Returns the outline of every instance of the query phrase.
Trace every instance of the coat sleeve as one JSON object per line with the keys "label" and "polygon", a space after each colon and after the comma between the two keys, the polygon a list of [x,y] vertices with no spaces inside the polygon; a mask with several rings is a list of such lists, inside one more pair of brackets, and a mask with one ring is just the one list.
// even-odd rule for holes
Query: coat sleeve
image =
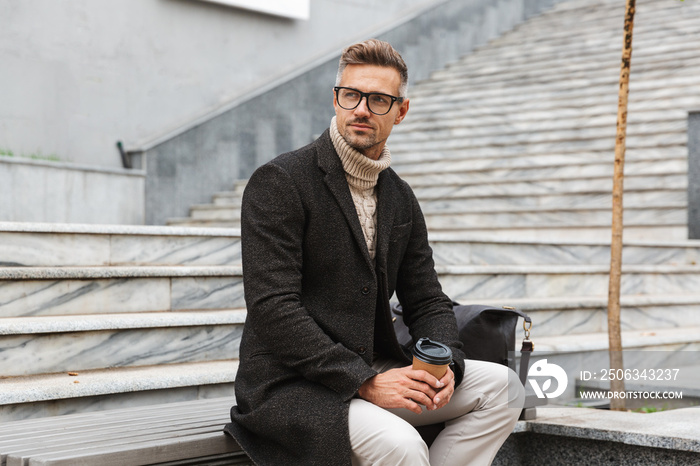
{"label": "coat sleeve", "polygon": [[308,380],[320,383],[339,393],[346,400],[354,396],[362,383],[377,373],[360,356],[343,345],[332,340],[309,314],[302,303],[303,244],[305,224],[305,213],[301,198],[290,175],[280,166],[270,163],[258,169],[250,179],[243,197],[241,220],[243,278],[248,315],[246,325],[250,325],[257,338],[286,366],[295,370]]}
{"label": "coat sleeve", "polygon": [[447,345],[451,348],[453,354],[455,382],[458,386],[463,377],[465,355],[461,349],[463,345],[459,339],[457,324],[451,301],[443,292],[436,273],[431,248],[428,241],[427,229],[423,215],[417,200],[411,190],[412,227],[407,247],[400,265],[397,279],[396,294],[403,307],[404,319],[414,341],[422,337],[427,337]]}

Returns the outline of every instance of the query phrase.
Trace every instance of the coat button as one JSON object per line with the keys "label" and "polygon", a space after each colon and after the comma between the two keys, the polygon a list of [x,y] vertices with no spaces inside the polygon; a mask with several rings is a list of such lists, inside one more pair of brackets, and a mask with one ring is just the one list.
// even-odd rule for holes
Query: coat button
{"label": "coat button", "polygon": [[361,291],[363,295],[368,295],[370,292],[370,288],[366,286],[364,287],[363,287]]}
{"label": "coat button", "polygon": [[362,346],[360,346],[357,350],[358,354],[363,355],[366,353],[366,347]]}

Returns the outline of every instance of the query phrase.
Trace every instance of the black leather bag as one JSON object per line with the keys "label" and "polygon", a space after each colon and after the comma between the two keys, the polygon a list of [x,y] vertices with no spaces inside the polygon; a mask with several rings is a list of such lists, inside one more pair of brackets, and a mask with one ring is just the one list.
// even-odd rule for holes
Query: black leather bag
{"label": "black leather bag", "polygon": [[[459,338],[463,345],[462,349],[468,359],[487,361],[506,365],[517,373],[515,353],[516,329],[519,317],[523,319],[523,325],[525,336],[521,350],[521,355],[519,377],[525,387],[528,372],[530,355],[534,348],[529,333],[532,323],[531,318],[523,312],[512,307],[498,307],[477,304],[461,305],[453,301],[453,307],[457,321],[459,333]],[[394,328],[399,343],[406,348],[410,348],[413,344],[408,328],[404,323],[401,305],[397,303],[392,303],[392,308]],[[536,415],[535,410],[536,400],[527,397],[521,419],[533,419]]]}
{"label": "black leather bag", "polygon": [[[459,331],[459,338],[463,345],[463,349],[468,359],[487,361],[506,365],[515,371],[516,362],[514,358],[517,322],[520,317],[524,320],[524,327],[528,332],[532,322],[528,315],[512,307],[497,308],[492,306],[475,304],[471,305],[461,305],[453,302],[453,306]],[[400,304],[392,302],[392,312],[394,316],[394,327],[399,343],[409,349],[413,343],[407,327],[403,322],[403,312]]]}

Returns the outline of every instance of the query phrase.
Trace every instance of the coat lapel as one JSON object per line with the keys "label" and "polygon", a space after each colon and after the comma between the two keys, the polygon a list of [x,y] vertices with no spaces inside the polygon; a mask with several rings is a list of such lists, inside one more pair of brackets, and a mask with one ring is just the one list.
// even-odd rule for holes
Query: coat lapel
{"label": "coat lapel", "polygon": [[319,168],[325,173],[324,181],[335,198],[349,225],[355,239],[366,260],[367,264],[373,269],[372,261],[370,258],[363,232],[361,227],[356,209],[354,204],[340,159],[335,150],[330,139],[329,130],[327,130],[318,141],[319,143],[317,154]]}

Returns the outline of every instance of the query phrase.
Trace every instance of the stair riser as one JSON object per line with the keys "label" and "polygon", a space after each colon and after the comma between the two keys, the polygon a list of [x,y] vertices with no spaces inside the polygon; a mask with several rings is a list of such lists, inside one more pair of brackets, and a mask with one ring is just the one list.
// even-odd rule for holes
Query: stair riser
{"label": "stair riser", "polygon": [[[487,169],[474,169],[460,173],[455,173],[454,168],[447,164],[443,167],[434,166],[436,173],[426,172],[419,174],[402,174],[402,178],[414,187],[418,186],[467,183],[472,184],[479,183],[486,184],[495,179],[502,179],[506,178],[513,181],[532,180],[571,179],[595,177],[609,177],[614,169],[613,163],[602,163],[598,164],[551,166],[544,166],[528,168],[517,168],[505,169],[501,168]],[[660,160],[651,162],[632,162],[625,165],[625,176],[656,175],[660,173],[673,174],[683,174],[687,172],[688,164],[687,160]]]}
{"label": "stair riser", "polygon": [[[569,241],[611,241],[611,230],[610,226],[600,227],[581,226],[577,227],[548,228],[533,226],[522,228],[491,225],[487,228],[469,230],[468,235],[479,238],[488,237],[494,240],[506,240],[515,238],[519,240],[538,241],[549,241],[556,242],[565,239]],[[624,225],[624,239],[631,241],[657,241],[661,238],[665,241],[684,241],[688,239],[688,230],[686,225],[675,226],[671,225],[642,226]],[[455,230],[439,230],[434,229],[433,233],[453,233]]]}
{"label": "stair riser", "polygon": [[204,237],[200,236],[188,237],[150,237],[114,236],[112,240],[112,265],[231,265],[237,265],[241,263],[240,250],[240,236],[214,237]]}
{"label": "stair riser", "polygon": [[222,206],[211,206],[202,209],[192,208],[190,212],[191,218],[196,219],[235,219],[239,218],[240,212],[240,208],[226,205],[227,206]]}
{"label": "stair riser", "polygon": [[[573,64],[569,63],[563,70],[561,66],[551,67],[552,74],[542,75],[541,70],[544,65],[539,62],[535,65],[524,67],[516,67],[505,72],[499,67],[484,67],[477,72],[473,69],[470,76],[457,76],[432,83],[432,87],[420,86],[420,91],[411,95],[415,98],[419,96],[429,101],[431,105],[445,100],[445,95],[451,92],[455,93],[457,99],[469,99],[467,92],[475,94],[484,92],[479,98],[483,103],[489,99],[518,98],[519,93],[533,93],[553,95],[554,92],[567,93],[577,92],[576,96],[586,95],[590,92],[600,92],[601,88],[609,87],[620,79],[613,71],[619,56],[612,56],[605,57],[594,57],[589,60]],[[659,59],[649,59],[635,66],[635,83],[641,86],[641,91],[646,91],[658,85],[658,81],[668,79],[668,74],[664,75],[663,62],[674,61],[673,56],[665,56]],[[697,74],[700,64],[695,53],[687,52],[675,59],[684,62],[684,68],[673,74],[678,81],[678,87],[682,88],[687,85],[681,78]],[[563,74],[568,75],[565,81],[555,78]]]}
{"label": "stair riser", "polygon": [[0,232],[0,255],[2,263],[6,266],[74,266],[139,265],[231,265],[240,264],[240,241],[238,237],[174,236],[72,234],[16,232]]}
{"label": "stair riser", "polygon": [[226,194],[218,195],[213,196],[213,204],[216,205],[228,206],[232,207],[236,207],[240,208],[242,201],[242,196],[236,193],[232,193],[231,195]]}
{"label": "stair riser", "polygon": [[[489,62],[467,58],[431,75],[431,80],[418,86],[415,95],[428,94],[441,86],[462,81],[489,83],[493,86],[504,86],[508,82],[519,78],[522,83],[550,81],[555,85],[561,85],[561,81],[555,78],[561,74],[553,73],[544,74],[540,71],[545,68],[556,70],[566,69],[568,76],[575,78],[588,76],[588,80],[600,77],[601,65],[613,63],[620,58],[620,46],[617,41],[613,44],[606,36],[595,40],[587,41],[584,47],[563,47],[559,44],[538,44],[531,50],[517,56],[500,54],[497,50],[488,57]],[[696,63],[697,55],[692,47],[688,47],[671,50],[664,44],[650,44],[647,37],[640,40],[648,42],[642,45],[635,44],[635,77],[643,78],[652,75],[659,75],[670,60],[687,62],[692,68]],[[684,32],[694,33],[697,28],[693,25]],[[650,39],[659,42],[659,37]],[[492,79],[498,73],[498,80]]]}
{"label": "stair riser", "polygon": [[[531,364],[542,359],[546,359],[548,364],[555,364],[560,366],[566,373],[568,377],[568,384],[564,393],[552,402],[569,400],[577,397],[575,380],[580,377],[581,370],[593,372],[597,371],[599,376],[601,370],[610,368],[609,354],[607,350],[607,342],[602,342],[606,346],[595,351],[585,350],[581,351],[561,352],[535,349],[532,356]],[[682,371],[684,367],[697,365],[697,353],[700,349],[700,341],[693,343],[669,344],[653,344],[638,346],[631,350],[626,350],[623,355],[625,367],[645,368],[649,370],[668,367],[668,360],[672,357],[674,368],[678,368]],[[669,382],[669,386],[673,387],[673,382]],[[545,381],[540,379],[540,385]],[[545,406],[537,409],[547,409]]]}
{"label": "stair riser", "polygon": [[[441,265],[608,265],[610,261],[610,245],[542,244],[479,242],[451,242],[439,241],[431,241],[435,263]],[[700,263],[700,247],[671,247],[631,246],[623,247],[623,264],[628,265],[634,264],[659,265],[692,265]]]}
{"label": "stair riser", "polygon": [[[604,226],[611,225],[612,212],[604,209],[597,211],[589,210],[559,211],[554,210],[543,212],[493,212],[446,214],[425,214],[428,229],[446,229],[459,230],[482,229],[489,226],[507,225],[511,228],[521,227],[526,228],[535,225],[542,227],[554,227],[579,226],[583,228],[590,226]],[[625,223],[637,225],[656,225],[660,224],[681,225],[687,223],[687,210],[683,208],[648,208],[635,210],[626,209],[623,216]]]}
{"label": "stair riser", "polygon": [[86,280],[46,280],[0,281],[0,317],[12,317],[54,315],[68,315],[157,311],[196,309],[218,309],[245,308],[242,281],[241,277],[213,277],[181,278],[170,278],[108,279]]}
{"label": "stair riser", "polygon": [[[514,121],[527,121],[531,113],[549,113],[548,119],[565,112],[577,111],[576,118],[591,115],[615,114],[616,102],[608,95],[616,95],[614,85],[608,89],[599,89],[596,93],[577,96],[570,96],[566,99],[556,95],[544,95],[525,101],[513,96],[509,99],[495,98],[488,101],[482,101],[475,98],[471,100],[467,99],[439,104],[425,104],[414,109],[412,105],[407,121],[437,120],[448,121],[454,119],[475,119],[474,123],[478,123],[477,118],[501,117],[514,114]],[[684,94],[661,90],[653,92],[648,91],[641,95],[636,94],[630,97],[628,108],[630,115],[639,112],[655,111],[665,109],[692,108],[696,106],[699,99],[690,89],[684,89]]]}
{"label": "stair riser", "polygon": [[4,349],[0,354],[0,362],[4,376],[18,376],[98,369],[231,359],[237,357],[242,329],[241,325],[217,325],[198,327],[167,328],[49,334],[0,336],[0,346]]}
{"label": "stair riser", "polygon": [[[463,171],[519,167],[523,166],[523,159],[516,156],[509,156],[502,154],[498,154],[492,149],[479,149],[475,152],[461,151],[428,151],[420,153],[401,153],[392,163],[393,168],[400,174],[436,173],[449,167],[449,171]],[[605,164],[610,162],[610,151],[582,151],[577,153],[555,152],[544,153],[528,158],[527,162],[530,167],[544,167],[574,165],[582,166],[593,163]],[[683,145],[676,145],[657,148],[643,148],[627,149],[626,154],[626,163],[633,164],[637,162],[676,160],[687,157],[687,147]]]}
{"label": "stair riser", "polygon": [[[614,149],[614,132],[611,139],[610,134],[597,134],[588,138],[570,138],[564,137],[541,141],[541,136],[534,136],[528,141],[514,141],[506,137],[489,137],[465,139],[453,139],[419,142],[415,142],[408,144],[401,142],[393,142],[391,146],[392,150],[405,151],[471,150],[498,146],[498,152],[502,155],[510,154],[517,155],[538,155],[544,153],[565,153],[597,150]],[[629,133],[627,141],[630,148],[645,148],[669,145],[681,145],[687,143],[687,132],[681,129],[673,133],[647,134],[641,133],[637,134]]]}
{"label": "stair riser", "polygon": [[236,228],[240,229],[241,225],[239,219],[233,220],[227,220],[205,219],[189,219],[187,220],[182,220],[175,223],[179,226],[188,227],[219,228]]}
{"label": "stair riser", "polygon": [[[597,309],[572,309],[537,311],[527,311],[533,322],[531,337],[535,340],[539,337],[607,332],[607,309],[602,307]],[[683,306],[621,307],[621,331],[633,330],[679,328],[694,326],[700,326],[700,305],[681,305]]]}
{"label": "stair riser", "polygon": [[[612,171],[608,177],[573,180],[545,180],[528,182],[520,181],[461,186],[449,185],[439,185],[428,187],[417,187],[413,190],[420,202],[431,199],[447,200],[451,198],[456,200],[468,197],[511,196],[549,195],[554,194],[605,192],[612,192]],[[672,189],[685,189],[687,185],[687,175],[670,175],[660,174],[656,176],[631,176],[625,179],[625,189],[629,190],[650,191]]]}
{"label": "stair riser", "polygon": [[[615,129],[616,121],[616,115],[612,114],[592,115],[587,118],[583,117],[554,120],[550,119],[538,120],[500,122],[498,117],[494,116],[490,118],[491,122],[480,118],[462,118],[462,126],[439,126],[433,122],[428,126],[407,123],[407,129],[403,128],[393,134],[399,135],[403,141],[433,141],[444,139],[479,137],[489,136],[494,138],[506,136],[514,138],[532,138],[534,133],[541,138],[572,134],[580,137],[592,135],[609,134],[611,127]],[[631,134],[644,131],[647,125],[656,125],[656,132],[667,130],[675,131],[679,128],[685,128],[685,122],[687,118],[687,112],[677,111],[672,113],[660,112],[631,113],[628,123],[628,130]]]}
{"label": "stair riser", "polygon": [[[441,90],[456,91],[464,91],[464,81],[469,82],[469,90],[483,89],[487,91],[499,88],[510,94],[515,87],[525,89],[536,89],[540,86],[550,85],[554,88],[567,90],[585,84],[607,84],[615,79],[615,74],[610,72],[615,61],[619,61],[620,52],[619,47],[614,50],[610,49],[607,53],[592,54],[585,50],[576,50],[565,53],[558,53],[554,50],[542,50],[543,57],[535,62],[524,62],[508,58],[507,68],[497,63],[473,65],[450,69],[434,75],[434,79],[419,86],[411,93],[411,97],[428,97],[439,94]],[[681,61],[688,66],[679,71],[677,76],[690,74],[699,64],[697,55],[694,50],[680,50],[674,53],[646,51],[643,55],[635,56],[635,83],[668,77],[663,75],[669,61]],[[540,71],[550,63],[550,70],[562,71],[544,74]],[[564,71],[568,77],[564,82],[559,78]],[[561,60],[568,60],[563,66]],[[566,84],[572,84],[567,89]]]}
{"label": "stair riser", "polygon": [[[546,48],[575,49],[591,40],[596,41],[602,37],[614,41],[622,32],[622,18],[624,11],[624,4],[622,10],[617,9],[601,19],[591,16],[589,21],[581,21],[577,18],[555,15],[542,16],[543,21],[536,21],[528,25],[525,36],[519,30],[495,40],[488,51],[493,53],[495,59],[502,59],[515,56],[516,52],[524,50],[533,51],[541,47]],[[670,34],[659,25],[674,23],[686,29],[685,33],[694,31],[693,21],[698,12],[692,7],[670,9],[660,9],[648,8],[645,4],[641,4],[642,8],[638,13],[635,23],[635,39],[646,46],[652,46],[666,38]],[[476,64],[484,60],[483,54],[475,54],[465,59],[464,64]],[[571,27],[566,27],[567,17]],[[666,7],[672,4],[665,2]],[[681,3],[682,7],[688,5]]]}
{"label": "stair riser", "polygon": [[[413,113],[420,113],[446,111],[457,109],[469,112],[472,105],[482,108],[487,108],[491,105],[505,105],[508,110],[513,111],[522,107],[530,111],[549,106],[557,108],[595,103],[596,105],[611,104],[610,93],[615,96],[616,81],[614,72],[609,74],[610,78],[596,82],[581,79],[577,82],[571,83],[572,87],[557,88],[546,83],[526,86],[522,89],[518,86],[512,86],[508,88],[470,89],[468,81],[449,93],[436,94],[417,101],[415,106],[410,107]],[[694,78],[695,72],[687,76],[679,75],[665,79],[651,79],[635,82],[634,94],[630,96],[630,104],[656,98],[679,98],[686,94],[696,96],[692,89],[696,83]],[[503,108],[495,108],[491,111],[504,112]]]}
{"label": "stair riser", "polygon": [[[612,194],[608,192],[603,194],[572,194],[531,196],[523,197],[477,197],[449,200],[424,200],[419,203],[424,213],[449,213],[515,210],[525,208],[549,208],[553,210],[560,209],[612,209]],[[624,192],[624,204],[626,208],[681,206],[687,206],[687,191]]]}
{"label": "stair riser", "polygon": [[[609,284],[608,271],[596,273],[539,273],[535,272],[486,274],[487,273],[443,273],[439,274],[441,284],[445,293],[452,299],[461,303],[478,302],[478,300],[503,300],[523,298],[561,298],[579,296],[607,296]],[[686,295],[694,293],[700,288],[700,272],[676,273],[630,273],[623,271],[621,285],[621,295]]]}

